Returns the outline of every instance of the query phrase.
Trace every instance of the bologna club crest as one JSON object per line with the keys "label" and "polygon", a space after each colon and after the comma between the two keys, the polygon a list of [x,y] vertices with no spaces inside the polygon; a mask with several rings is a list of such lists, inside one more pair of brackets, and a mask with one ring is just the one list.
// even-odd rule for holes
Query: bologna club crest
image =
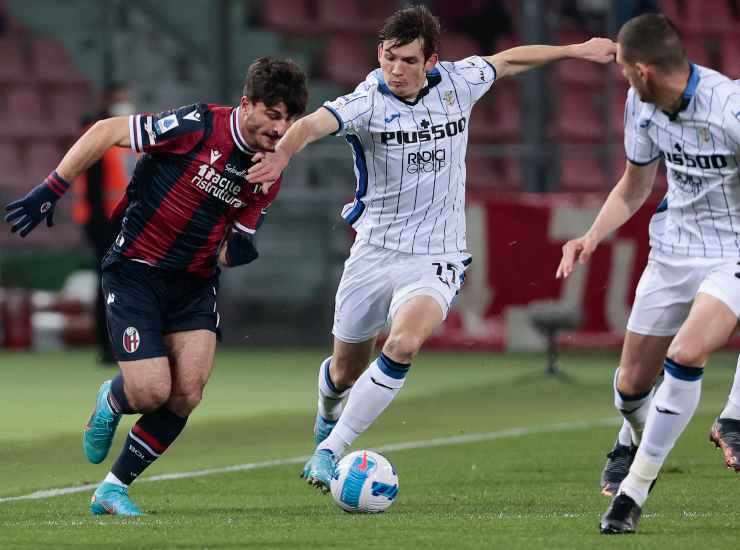
{"label": "bologna club crest", "polygon": [[127,353],[132,353],[136,352],[139,347],[140,343],[140,338],[138,330],[134,327],[129,327],[124,331],[123,338],[123,347]]}

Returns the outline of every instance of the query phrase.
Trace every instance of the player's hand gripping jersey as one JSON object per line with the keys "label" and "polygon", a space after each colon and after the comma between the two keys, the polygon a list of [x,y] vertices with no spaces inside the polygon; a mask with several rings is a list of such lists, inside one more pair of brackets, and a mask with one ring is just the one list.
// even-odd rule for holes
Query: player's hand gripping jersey
{"label": "player's hand gripping jersey", "polygon": [[415,101],[409,102],[396,97],[384,83],[381,69],[375,69],[352,93],[324,104],[339,120],[338,135],[344,135],[353,151],[357,186],[354,202],[345,206],[342,215],[358,232],[357,239],[381,247],[414,254],[438,254],[463,251],[466,247],[465,230],[465,161],[469,122],[472,107],[492,85],[496,77],[494,68],[478,55],[455,62],[439,62],[436,68],[427,74],[427,83]]}
{"label": "player's hand gripping jersey", "polygon": [[699,65],[691,65],[691,74],[683,96],[682,105],[676,113],[666,114],[652,104],[641,102],[633,88],[628,91],[624,120],[626,158],[637,165],[647,164],[659,158],[664,159],[668,180],[668,191],[650,225],[650,244],[654,249],[671,254],[715,258],[740,256],[740,182],[738,162],[740,155],[740,85],[717,72]]}
{"label": "player's hand gripping jersey", "polygon": [[267,208],[279,191],[279,179],[270,189],[267,195],[261,193],[259,187],[247,183],[245,177],[253,155],[240,132],[238,124],[239,108],[195,104],[159,114],[140,114],[131,116],[129,124],[132,148],[139,153],[146,153],[138,162],[124,199],[117,210],[125,210],[122,229],[103,265],[108,265],[123,257],[165,269],[184,271],[203,277],[210,277],[216,273],[218,248],[229,230],[250,234],[256,231]]}

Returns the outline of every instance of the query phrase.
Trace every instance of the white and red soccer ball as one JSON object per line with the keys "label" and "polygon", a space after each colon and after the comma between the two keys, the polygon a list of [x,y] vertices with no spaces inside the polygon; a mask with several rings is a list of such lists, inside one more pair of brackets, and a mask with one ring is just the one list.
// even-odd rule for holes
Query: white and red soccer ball
{"label": "white and red soccer ball", "polygon": [[335,502],[347,512],[376,513],[385,511],[394,501],[398,493],[398,478],[397,473],[391,462],[382,455],[376,452],[367,450],[358,450],[347,455],[338,462],[335,473],[331,481],[331,492]]}

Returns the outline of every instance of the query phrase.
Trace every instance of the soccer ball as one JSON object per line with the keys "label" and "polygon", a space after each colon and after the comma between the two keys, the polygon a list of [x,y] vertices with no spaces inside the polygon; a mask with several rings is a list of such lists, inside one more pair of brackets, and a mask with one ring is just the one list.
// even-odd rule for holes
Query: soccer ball
{"label": "soccer ball", "polygon": [[373,513],[383,512],[392,504],[398,493],[398,477],[394,467],[384,456],[376,452],[367,450],[359,450],[345,456],[338,462],[335,473],[331,480],[331,492],[335,502],[343,509],[348,512]]}

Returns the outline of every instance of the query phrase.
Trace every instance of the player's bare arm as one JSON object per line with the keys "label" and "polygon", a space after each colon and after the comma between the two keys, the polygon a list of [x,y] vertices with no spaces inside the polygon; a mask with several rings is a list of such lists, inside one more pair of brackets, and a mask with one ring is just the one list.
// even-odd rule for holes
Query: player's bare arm
{"label": "player's bare arm", "polygon": [[128,117],[115,117],[96,122],[76,141],[63,158],[57,168],[57,173],[69,182],[74,179],[100,159],[111,146],[130,147],[130,137]]}
{"label": "player's bare arm", "polygon": [[628,221],[637,210],[644,204],[651,192],[659,161],[657,159],[648,165],[637,165],[627,161],[625,171],[622,177],[610,193],[590,229],[581,237],[569,241],[562,247],[562,258],[556,272],[556,278],[567,278],[573,270],[577,261],[583,264],[587,262],[601,241],[607,236]]}
{"label": "player's bare arm", "polygon": [[263,183],[263,194],[268,190],[270,185],[278,178],[294,154],[301,150],[308,144],[336,132],[339,128],[339,123],[335,116],[326,108],[321,107],[313,113],[299,120],[291,126],[275,147],[275,152],[259,152],[254,157],[255,165],[248,170],[247,180],[251,183]]}
{"label": "player's bare arm", "polygon": [[115,117],[95,123],[72,147],[66,154],[56,169],[40,184],[35,187],[24,197],[8,204],[6,208],[7,213],[5,220],[12,224],[11,229],[13,233],[19,232],[21,237],[27,236],[41,221],[46,220],[47,226],[52,228],[56,202],[63,196],[70,186],[70,182],[100,159],[111,146],[116,145],[124,147],[130,146],[128,117]]}
{"label": "player's bare arm", "polygon": [[497,80],[507,76],[513,76],[544,65],[551,62],[568,58],[585,60],[604,64],[614,61],[616,53],[616,43],[606,38],[592,38],[585,43],[561,46],[535,45],[518,46],[490,56],[486,56],[483,58],[494,66]]}

